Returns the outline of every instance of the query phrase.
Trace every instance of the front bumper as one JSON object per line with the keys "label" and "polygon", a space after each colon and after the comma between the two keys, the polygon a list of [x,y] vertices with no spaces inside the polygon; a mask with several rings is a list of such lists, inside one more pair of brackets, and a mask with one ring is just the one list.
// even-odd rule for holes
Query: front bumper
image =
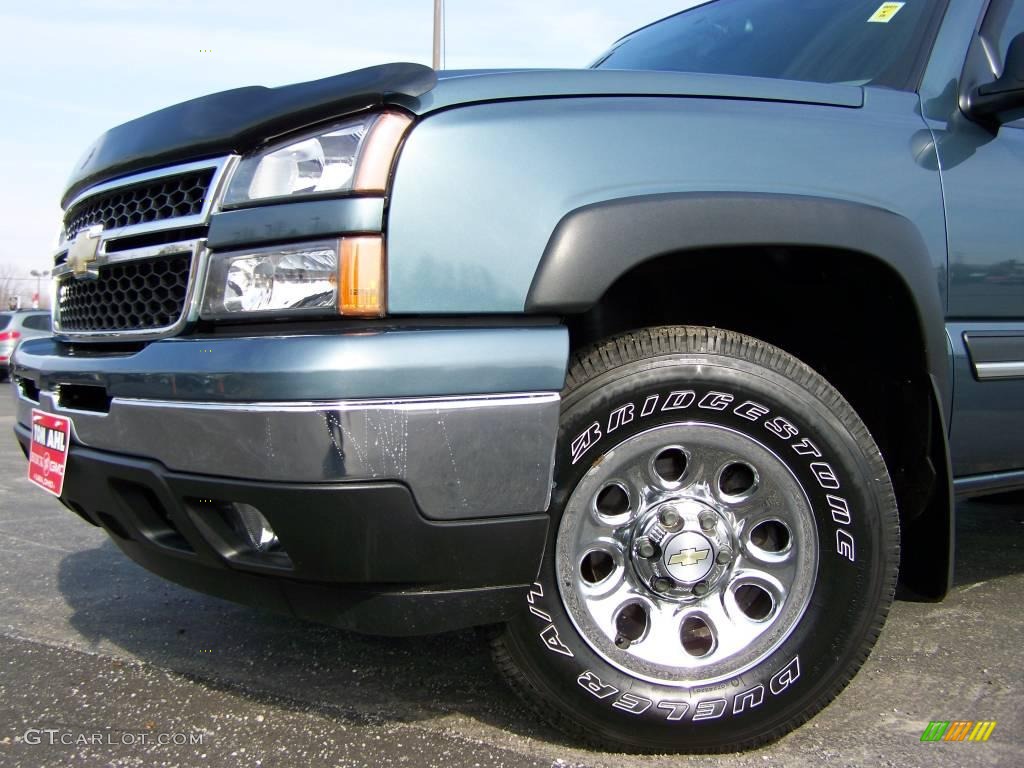
{"label": "front bumper", "polygon": [[69,348],[50,338],[21,345],[12,366],[18,386],[18,423],[29,426],[33,407],[71,418],[73,444],[158,462],[171,471],[215,475],[233,479],[303,483],[394,480],[407,484],[426,517],[442,520],[524,514],[546,510],[549,500],[561,385],[568,353],[565,328],[390,331],[350,334],[158,341],[134,353],[111,354],[100,348]]}
{"label": "front bumper", "polygon": [[[91,522],[103,527],[129,556],[156,573],[202,591],[362,631],[387,634],[415,634],[503,620],[536,575],[545,540],[566,341],[563,328],[385,332],[334,336],[160,341],[127,355],[81,351],[48,339],[21,346],[14,360],[18,439],[27,450],[33,408],[69,417],[74,427],[62,502]],[[211,511],[226,503],[258,507],[277,533],[290,561],[287,567],[244,551],[209,525]]]}

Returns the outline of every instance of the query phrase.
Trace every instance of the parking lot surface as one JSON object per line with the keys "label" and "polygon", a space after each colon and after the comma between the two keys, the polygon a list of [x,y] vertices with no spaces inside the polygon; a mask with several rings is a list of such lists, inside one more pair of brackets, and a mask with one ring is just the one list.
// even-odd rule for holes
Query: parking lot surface
{"label": "parking lot surface", "polygon": [[[875,652],[845,692],[800,730],[761,750],[726,756],[634,756],[595,752],[568,741],[542,724],[518,703],[493,670],[485,641],[474,630],[429,638],[379,639],[310,624],[196,594],[152,576],[124,557],[100,530],[87,525],[25,479],[26,463],[13,437],[14,407],[6,384],[0,387],[0,765],[227,766],[566,766],[1011,766],[1024,763],[1024,502],[976,502],[959,506],[956,587],[942,604],[896,602]],[[995,720],[997,725],[986,743],[921,743],[920,734],[931,720]]]}

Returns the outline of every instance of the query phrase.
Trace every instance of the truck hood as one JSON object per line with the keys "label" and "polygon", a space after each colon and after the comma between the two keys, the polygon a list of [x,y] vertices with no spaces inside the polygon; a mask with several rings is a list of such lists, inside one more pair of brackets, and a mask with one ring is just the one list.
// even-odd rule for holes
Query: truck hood
{"label": "truck hood", "polygon": [[864,106],[862,87],[747,77],[674,72],[619,70],[473,70],[437,72],[423,65],[402,63],[383,65],[310,82],[274,88],[255,86],[225,91],[174,105],[111,129],[94,142],[72,172],[62,202],[65,206],[76,194],[88,186],[142,170],[235,152],[244,153],[283,133],[361,109],[386,104],[400,105],[419,115],[464,104],[531,98],[603,96],[653,96],[786,102],[852,108]]}
{"label": "truck hood", "polygon": [[469,70],[440,72],[436,87],[406,105],[414,111],[421,113],[472,102],[529,98],[601,96],[666,96],[787,102],[853,108],[863,107],[864,95],[861,86],[827,84],[742,76],[660,71],[594,69],[538,70]]}

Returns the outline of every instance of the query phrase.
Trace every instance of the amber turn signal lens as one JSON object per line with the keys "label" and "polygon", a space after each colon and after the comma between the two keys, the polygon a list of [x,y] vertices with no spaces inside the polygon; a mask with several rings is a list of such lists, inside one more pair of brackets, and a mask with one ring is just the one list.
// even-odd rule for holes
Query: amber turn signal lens
{"label": "amber turn signal lens", "polygon": [[384,250],[382,237],[376,236],[343,238],[341,244],[339,271],[339,313],[348,316],[379,317],[384,315]]}
{"label": "amber turn signal lens", "polygon": [[373,191],[384,192],[387,188],[388,179],[400,142],[412,122],[412,118],[402,113],[386,112],[379,116],[367,136],[365,146],[360,153],[354,176],[353,189],[368,192]]}

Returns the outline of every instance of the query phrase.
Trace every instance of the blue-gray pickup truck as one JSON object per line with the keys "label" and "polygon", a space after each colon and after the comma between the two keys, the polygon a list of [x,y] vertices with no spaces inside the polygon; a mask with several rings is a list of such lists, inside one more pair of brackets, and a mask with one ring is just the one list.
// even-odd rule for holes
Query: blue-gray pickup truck
{"label": "blue-gray pickup truck", "polygon": [[867,657],[896,593],[939,600],[951,585],[954,498],[1024,488],[1024,0],[716,0],[656,22],[621,39],[587,70],[438,72],[415,64],[386,65],[292,86],[239,88],[176,105],[109,130],[82,157],[65,189],[63,229],[54,262],[54,337],[23,343],[12,362],[19,440],[29,460],[29,476],[150,571],[200,591],[361,632],[404,635],[486,626],[499,668],[537,711],[576,738],[636,751],[714,751],[750,748],[793,730],[835,697]]}

